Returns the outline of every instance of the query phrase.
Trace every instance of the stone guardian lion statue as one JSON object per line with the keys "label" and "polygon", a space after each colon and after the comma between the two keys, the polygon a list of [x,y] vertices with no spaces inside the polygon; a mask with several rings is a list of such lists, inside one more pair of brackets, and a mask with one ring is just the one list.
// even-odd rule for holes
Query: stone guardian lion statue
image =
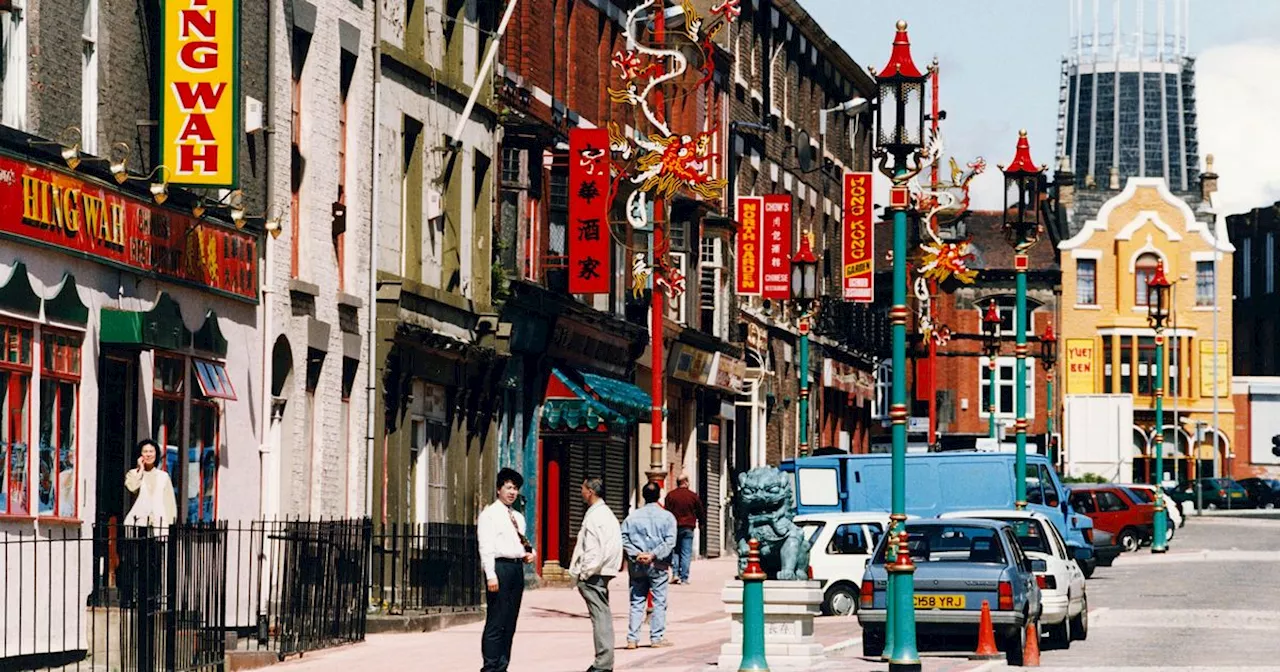
{"label": "stone guardian lion statue", "polygon": [[746,568],[749,540],[753,538],[759,540],[761,564],[770,579],[787,580],[807,580],[810,544],[802,529],[793,523],[795,513],[792,475],[771,467],[761,467],[739,475],[735,500],[737,527],[736,533],[740,572]]}

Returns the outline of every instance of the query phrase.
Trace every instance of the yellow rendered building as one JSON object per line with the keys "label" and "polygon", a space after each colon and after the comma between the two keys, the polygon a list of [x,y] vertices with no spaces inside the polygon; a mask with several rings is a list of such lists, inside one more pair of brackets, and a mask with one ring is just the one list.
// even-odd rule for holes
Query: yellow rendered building
{"label": "yellow rendered building", "polygon": [[[1060,242],[1062,285],[1058,373],[1065,395],[1108,394],[1132,395],[1133,408],[1133,453],[1118,456],[1117,465],[1132,463],[1132,475],[1117,469],[1114,477],[1150,483],[1155,453],[1156,338],[1148,319],[1148,281],[1161,261],[1171,286],[1171,318],[1164,331],[1166,345],[1164,391],[1165,479],[1177,481],[1211,474],[1213,468],[1214,308],[1217,304],[1219,465],[1227,465],[1234,418],[1231,396],[1232,262],[1233,247],[1210,211],[1198,214],[1182,199],[1170,192],[1163,178],[1130,177],[1123,190],[1113,194],[1073,236]],[[1071,451],[1071,437],[1066,437],[1066,448]],[[1193,464],[1192,456],[1199,454],[1200,462]]]}

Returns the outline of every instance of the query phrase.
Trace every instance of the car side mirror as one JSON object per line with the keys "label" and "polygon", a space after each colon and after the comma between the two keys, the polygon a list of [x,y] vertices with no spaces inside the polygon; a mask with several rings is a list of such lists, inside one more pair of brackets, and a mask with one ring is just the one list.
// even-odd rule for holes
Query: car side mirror
{"label": "car side mirror", "polygon": [[1066,498],[1062,498],[1060,503],[1060,507],[1062,512],[1065,516],[1068,512],[1069,506],[1068,502]]}
{"label": "car side mirror", "polygon": [[1047,562],[1042,559],[1030,559],[1030,571],[1035,572],[1047,572]]}

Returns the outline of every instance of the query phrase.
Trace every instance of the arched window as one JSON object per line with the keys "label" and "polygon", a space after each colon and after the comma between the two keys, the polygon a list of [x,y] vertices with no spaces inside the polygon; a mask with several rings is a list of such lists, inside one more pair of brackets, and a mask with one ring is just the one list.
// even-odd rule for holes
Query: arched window
{"label": "arched window", "polygon": [[1154,253],[1144,253],[1135,261],[1135,306],[1147,306],[1149,302],[1149,282],[1154,277],[1159,259]]}
{"label": "arched window", "polygon": [[882,360],[877,367],[874,405],[872,411],[872,418],[877,419],[889,418],[892,395],[892,360]]}

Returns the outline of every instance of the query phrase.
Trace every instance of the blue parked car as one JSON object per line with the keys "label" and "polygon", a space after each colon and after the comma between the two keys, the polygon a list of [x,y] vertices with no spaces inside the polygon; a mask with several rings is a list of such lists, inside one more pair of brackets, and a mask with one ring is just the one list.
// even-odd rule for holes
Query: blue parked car
{"label": "blue parked car", "polygon": [[[906,522],[909,551],[916,568],[914,574],[915,619],[918,639],[939,636],[977,637],[983,601],[988,602],[997,643],[1011,665],[1022,665],[1027,623],[1038,622],[1042,609],[1040,592],[1034,572],[1047,570],[1043,560],[1033,560],[1023,553],[1011,526],[1005,521],[960,518],[940,520],[916,520]],[[858,619],[862,628],[863,656],[877,657],[884,653],[887,585],[886,557],[889,535],[881,540],[864,574],[861,587]]]}

